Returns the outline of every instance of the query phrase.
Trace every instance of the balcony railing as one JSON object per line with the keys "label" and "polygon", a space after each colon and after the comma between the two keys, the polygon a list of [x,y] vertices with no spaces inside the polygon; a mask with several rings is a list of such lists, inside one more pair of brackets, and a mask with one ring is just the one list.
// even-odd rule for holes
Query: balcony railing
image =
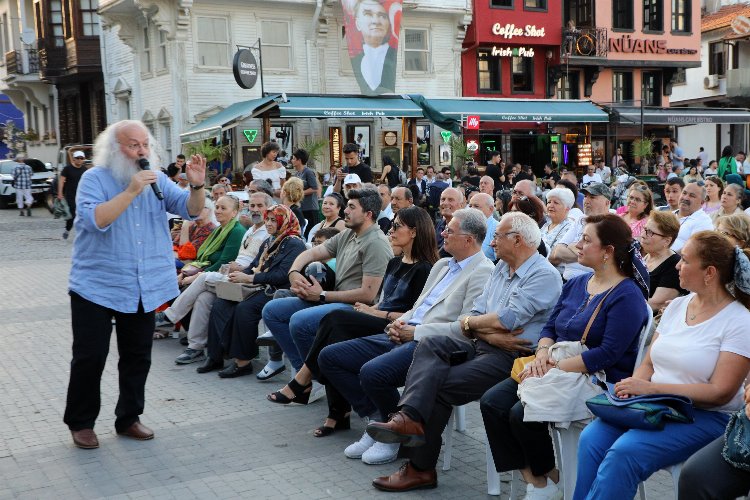
{"label": "balcony railing", "polygon": [[561,55],[563,58],[568,57],[607,57],[608,45],[607,30],[603,28],[580,28],[582,29],[564,30],[563,35],[563,43],[561,47]]}
{"label": "balcony railing", "polygon": [[38,73],[39,69],[39,61],[37,51],[33,49],[24,49],[20,50],[16,50],[5,53],[5,62],[7,74],[11,74],[22,75]]}
{"label": "balcony railing", "polygon": [[39,52],[39,71],[42,78],[47,79],[60,76],[64,73],[66,66],[66,49],[63,37],[56,37],[52,39],[47,39],[41,38],[37,40]]}
{"label": "balcony railing", "polygon": [[726,93],[727,97],[750,97],[750,68],[743,68],[741,69],[731,69],[727,71]]}

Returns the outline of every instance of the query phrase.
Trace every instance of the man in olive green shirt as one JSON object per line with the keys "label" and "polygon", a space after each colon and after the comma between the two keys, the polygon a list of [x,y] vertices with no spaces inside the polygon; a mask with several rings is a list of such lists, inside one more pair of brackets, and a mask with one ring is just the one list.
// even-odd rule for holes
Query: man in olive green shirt
{"label": "man in olive green shirt", "polygon": [[[372,189],[350,190],[345,212],[346,229],[321,245],[305,251],[296,258],[289,272],[291,291],[295,293],[296,297],[274,299],[265,306],[262,313],[264,322],[296,370],[300,369],[313,342],[321,319],[331,311],[351,308],[355,302],[370,304],[375,302],[388,261],[394,256],[388,239],[379,228],[376,219],[380,212],[381,200],[377,191]],[[303,276],[302,271],[307,264],[317,261],[325,261],[336,257],[336,283],[334,291],[326,292],[314,277]]]}

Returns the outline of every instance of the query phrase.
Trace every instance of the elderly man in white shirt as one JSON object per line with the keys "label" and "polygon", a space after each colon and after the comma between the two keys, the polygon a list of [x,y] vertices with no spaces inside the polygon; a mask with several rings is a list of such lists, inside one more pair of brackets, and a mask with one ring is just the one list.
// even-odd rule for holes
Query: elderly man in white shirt
{"label": "elderly man in white shirt", "polygon": [[680,225],[680,229],[678,235],[671,248],[675,252],[679,253],[683,246],[693,233],[704,230],[713,230],[714,228],[710,217],[701,208],[703,201],[706,197],[706,191],[705,187],[702,182],[693,182],[686,184],[682,191],[679,202],[679,208],[676,213],[679,219]]}

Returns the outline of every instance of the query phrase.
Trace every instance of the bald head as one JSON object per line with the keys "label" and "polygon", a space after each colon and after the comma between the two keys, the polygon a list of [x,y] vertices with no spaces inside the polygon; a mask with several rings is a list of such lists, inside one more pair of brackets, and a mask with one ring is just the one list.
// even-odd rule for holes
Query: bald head
{"label": "bald head", "polygon": [[493,197],[486,193],[481,192],[475,194],[471,199],[468,204],[469,208],[474,208],[480,210],[486,217],[490,217],[494,210],[494,202]]}
{"label": "bald head", "polygon": [[440,213],[447,221],[451,219],[455,211],[465,207],[465,199],[463,194],[458,189],[452,188],[445,188],[441,194],[440,201]]}
{"label": "bald head", "polygon": [[490,176],[484,175],[486,176],[481,177],[479,184],[479,190],[481,193],[485,193],[491,196],[495,195],[494,194],[494,181]]}
{"label": "bald head", "polygon": [[519,196],[535,197],[536,188],[535,184],[530,180],[525,179],[520,181],[514,186],[513,193],[513,197],[516,198]]}

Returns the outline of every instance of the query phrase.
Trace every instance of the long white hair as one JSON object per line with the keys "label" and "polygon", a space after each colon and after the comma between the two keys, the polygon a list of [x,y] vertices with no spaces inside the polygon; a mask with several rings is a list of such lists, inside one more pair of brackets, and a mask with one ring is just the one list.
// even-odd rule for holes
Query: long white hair
{"label": "long white hair", "polygon": [[97,138],[94,145],[93,158],[93,165],[109,169],[115,179],[123,185],[127,185],[134,174],[138,172],[139,168],[135,161],[126,157],[122,152],[118,140],[118,133],[124,128],[130,126],[137,126],[141,128],[148,134],[149,152],[148,160],[153,170],[158,170],[162,164],[158,150],[158,144],[147,128],[140,120],[122,120],[108,126]]}

